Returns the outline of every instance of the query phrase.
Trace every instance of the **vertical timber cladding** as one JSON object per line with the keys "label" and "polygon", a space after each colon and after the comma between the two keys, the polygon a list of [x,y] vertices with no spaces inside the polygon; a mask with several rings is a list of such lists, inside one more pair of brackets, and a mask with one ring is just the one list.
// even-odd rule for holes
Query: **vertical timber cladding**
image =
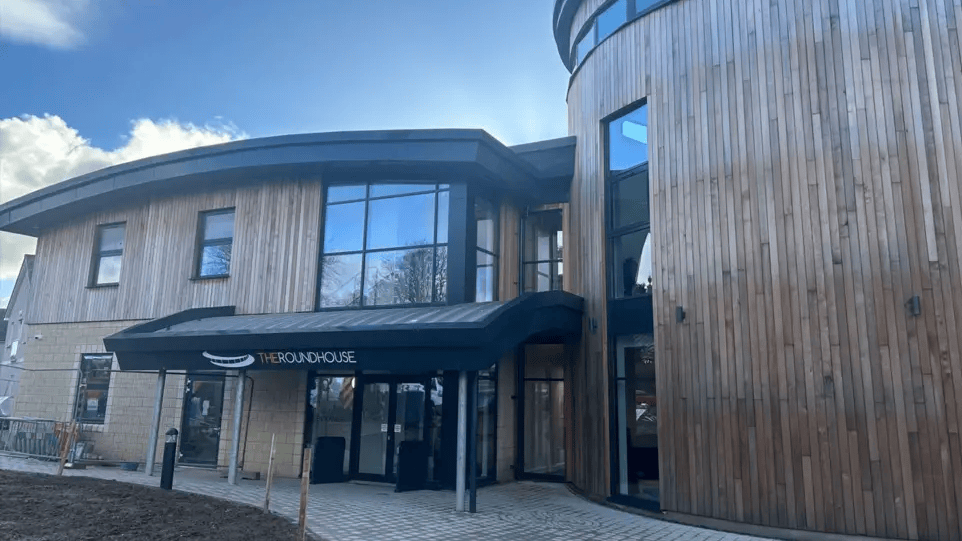
{"label": "vertical timber cladding", "polygon": [[[239,313],[266,313],[312,311],[314,307],[322,191],[321,180],[271,179],[265,182],[247,183],[234,189],[151,198],[148,202],[93,214],[43,232],[38,239],[36,271],[37,296],[32,315],[33,323],[154,319],[192,307],[236,305]],[[235,207],[235,233],[229,279],[193,280],[198,214],[202,211]],[[117,287],[86,288],[97,224],[126,222],[125,244],[120,283]]]}
{"label": "vertical timber cladding", "polygon": [[[574,75],[568,95],[570,133],[578,137],[578,153],[571,197],[571,290],[587,298],[587,316],[604,322],[604,161],[601,119],[638,100],[648,99],[650,122],[653,261],[663,509],[777,527],[914,539],[961,539],[962,532],[962,457],[958,422],[962,413],[962,203],[959,180],[962,169],[962,50],[957,30],[962,6],[950,0],[681,0],[628,25],[598,46]],[[604,399],[607,349],[603,322],[597,333],[586,336],[577,389],[579,419],[576,484],[595,494],[608,494],[606,464],[608,436],[587,432],[608,424]],[[921,296],[921,314],[913,317],[903,304],[914,295]],[[683,306],[688,315],[683,323],[675,322],[674,307]]]}

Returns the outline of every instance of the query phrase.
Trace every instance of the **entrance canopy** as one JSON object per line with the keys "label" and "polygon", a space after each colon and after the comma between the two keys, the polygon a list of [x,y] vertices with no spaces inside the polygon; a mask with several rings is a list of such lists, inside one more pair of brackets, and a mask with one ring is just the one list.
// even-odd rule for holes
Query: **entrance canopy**
{"label": "entrance canopy", "polygon": [[494,365],[503,355],[524,342],[573,342],[581,339],[583,299],[568,292],[552,291],[524,295],[508,302],[475,303],[447,306],[350,310],[236,316],[234,306],[191,309],[141,324],[104,338],[105,349],[115,352],[121,370],[314,370],[324,372],[358,371],[409,374],[445,370],[482,370]]}

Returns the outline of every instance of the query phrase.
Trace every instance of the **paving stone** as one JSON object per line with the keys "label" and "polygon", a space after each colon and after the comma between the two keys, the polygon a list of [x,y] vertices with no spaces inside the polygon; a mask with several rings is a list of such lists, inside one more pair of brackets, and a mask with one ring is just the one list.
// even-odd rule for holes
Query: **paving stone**
{"label": "paving stone", "polygon": [[[454,512],[454,494],[449,491],[421,491],[397,493],[388,485],[354,483],[311,485],[308,507],[308,527],[323,539],[331,541],[376,540],[392,541],[459,540],[523,540],[527,541],[584,540],[632,540],[751,541],[763,539],[675,524],[606,507],[576,496],[560,483],[515,482],[485,487],[478,491],[478,514]],[[233,487],[215,471],[179,467],[174,474],[174,489],[259,506],[263,504],[265,481],[243,480]],[[300,483],[297,479],[276,479],[271,493],[271,511],[295,521],[298,514]],[[141,472],[129,472],[109,467],[89,467],[83,470],[66,470],[64,475],[92,477],[153,486],[159,486],[159,474],[150,478]],[[56,473],[56,463],[0,455],[0,469],[48,473]]]}

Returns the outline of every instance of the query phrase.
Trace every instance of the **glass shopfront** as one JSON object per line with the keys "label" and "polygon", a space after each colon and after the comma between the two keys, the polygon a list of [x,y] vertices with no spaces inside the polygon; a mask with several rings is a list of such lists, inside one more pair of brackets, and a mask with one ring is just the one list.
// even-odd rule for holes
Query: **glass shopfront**
{"label": "glass shopfront", "polygon": [[[334,477],[312,474],[312,479],[340,480],[355,479],[395,483],[404,468],[421,461],[424,477],[418,482],[427,488],[452,488],[455,482],[458,376],[457,371],[415,376],[366,375],[342,376],[320,376],[309,374],[306,440],[329,459],[341,462],[343,475]],[[497,370],[492,367],[478,373],[475,418],[477,433],[476,474],[479,482],[494,481],[496,474],[497,422]]]}

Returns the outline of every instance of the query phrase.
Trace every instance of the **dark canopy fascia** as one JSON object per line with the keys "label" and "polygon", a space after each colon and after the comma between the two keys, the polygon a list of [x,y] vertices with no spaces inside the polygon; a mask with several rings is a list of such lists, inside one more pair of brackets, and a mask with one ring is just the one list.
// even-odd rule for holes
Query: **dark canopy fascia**
{"label": "dark canopy fascia", "polygon": [[181,151],[110,167],[58,183],[0,205],[0,230],[35,236],[45,229],[86,213],[145,200],[151,196],[210,190],[278,179],[325,177],[365,180],[434,180],[444,182],[468,182],[506,195],[526,204],[551,203],[560,191],[554,184],[569,184],[573,170],[574,144],[547,152],[570,152],[572,166],[568,174],[559,176],[555,167],[544,173],[531,160],[538,160],[537,153],[526,152],[528,159],[523,158],[482,130],[443,129],[439,130],[400,130],[301,134],[245,140]]}
{"label": "dark canopy fascia", "polygon": [[509,302],[479,303],[446,306],[253,315],[234,315],[234,307],[192,309],[138,325],[104,338],[105,349],[116,353],[121,370],[210,370],[233,369],[260,370],[315,370],[325,372],[357,371],[402,374],[423,373],[444,370],[482,370],[494,365],[505,354],[525,342],[560,343],[577,341],[581,339],[583,298],[569,293],[554,291],[523,295]]}

